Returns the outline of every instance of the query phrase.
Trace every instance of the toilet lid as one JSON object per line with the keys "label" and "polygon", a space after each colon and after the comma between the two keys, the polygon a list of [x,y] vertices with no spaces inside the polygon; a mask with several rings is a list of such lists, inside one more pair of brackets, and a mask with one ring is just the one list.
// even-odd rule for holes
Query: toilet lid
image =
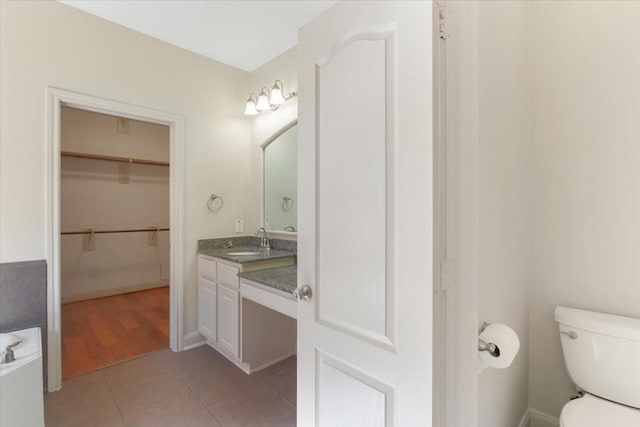
{"label": "toilet lid", "polygon": [[571,401],[565,405],[560,416],[561,426],[566,427],[606,427],[610,426],[623,427],[635,427],[640,426],[640,409],[636,409],[593,396],[585,393],[585,396]]}

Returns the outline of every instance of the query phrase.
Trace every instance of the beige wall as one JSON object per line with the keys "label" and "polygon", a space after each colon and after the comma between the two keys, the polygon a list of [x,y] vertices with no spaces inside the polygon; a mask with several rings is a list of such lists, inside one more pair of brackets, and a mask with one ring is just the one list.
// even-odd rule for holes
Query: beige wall
{"label": "beige wall", "polygon": [[169,137],[170,130],[168,126],[136,120],[127,120],[128,126],[127,132],[118,132],[118,117],[69,107],[63,107],[61,121],[61,151],[141,159],[166,162],[170,162]]}
{"label": "beige wall", "polygon": [[561,305],[636,317],[640,317],[640,112],[640,3],[603,1],[579,2],[555,2],[538,1],[530,3],[531,59],[531,136],[533,151],[533,237],[533,281],[531,287],[530,325],[530,404],[534,408],[557,417],[574,389],[566,373],[556,324],[553,319],[554,306]]}
{"label": "beige wall", "polygon": [[[130,165],[130,183],[119,183],[119,162],[61,157],[61,230],[71,231],[93,228],[99,230],[136,229],[152,227],[169,228],[169,167],[134,164]],[[95,250],[83,250],[83,235],[64,235],[61,239],[61,295],[63,303],[83,299],[154,287],[169,283],[169,233],[162,231],[158,233],[157,246],[148,245],[148,233],[96,234]],[[133,120],[128,121],[128,133],[118,133],[118,117],[64,107],[62,111],[61,142],[62,150],[76,152],[163,161],[169,161],[169,127]]]}
{"label": "beige wall", "polygon": [[[259,147],[275,133],[289,123],[298,117],[298,99],[294,97],[281,106],[277,111],[261,114],[251,118],[250,186],[248,205],[249,205],[247,231],[252,232],[262,225],[263,200],[263,176],[262,149]],[[282,80],[285,88],[285,93],[294,92],[298,90],[297,48],[292,48],[251,73],[249,81],[249,90],[245,97],[246,100],[251,92],[259,92],[261,87],[266,86],[270,89],[276,79]]]}
{"label": "beige wall", "polygon": [[[40,259],[45,258],[45,88],[52,86],[178,114],[185,116],[185,186],[184,223],[185,249],[184,334],[197,331],[196,242],[198,238],[234,235],[234,218],[246,218],[248,210],[249,124],[241,111],[248,92],[247,73],[186,51],[53,1],[33,2],[2,2],[0,6],[0,167],[0,262]],[[206,202],[210,193],[221,194],[225,200],[225,208],[216,214],[207,211]]]}
{"label": "beige wall", "polygon": [[528,120],[527,7],[525,2],[497,1],[479,3],[479,185],[480,230],[479,251],[480,256],[479,287],[479,324],[483,322],[508,324],[518,334],[521,344],[520,351],[510,368],[501,370],[487,369],[479,375],[478,427],[515,427],[528,408],[528,289],[530,284],[531,196],[530,147],[528,136]]}

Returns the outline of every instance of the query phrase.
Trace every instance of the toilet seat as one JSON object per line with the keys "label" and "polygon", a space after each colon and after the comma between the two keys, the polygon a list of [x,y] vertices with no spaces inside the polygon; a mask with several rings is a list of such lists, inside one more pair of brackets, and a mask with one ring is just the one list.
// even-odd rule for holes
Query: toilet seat
{"label": "toilet seat", "polygon": [[564,406],[560,418],[560,427],[636,427],[640,426],[640,410],[606,400],[586,393],[585,396],[571,401]]}

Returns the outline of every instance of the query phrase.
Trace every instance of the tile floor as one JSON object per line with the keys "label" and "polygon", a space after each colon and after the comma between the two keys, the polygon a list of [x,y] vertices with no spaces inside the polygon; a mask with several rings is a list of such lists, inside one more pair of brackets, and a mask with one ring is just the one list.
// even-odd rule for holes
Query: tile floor
{"label": "tile floor", "polygon": [[128,426],[214,426],[279,427],[296,426],[296,361],[294,357],[249,376],[207,345],[187,351],[176,353],[166,350],[73,378],[64,382],[62,390],[45,395],[45,419],[47,427],[93,426],[97,427]]}

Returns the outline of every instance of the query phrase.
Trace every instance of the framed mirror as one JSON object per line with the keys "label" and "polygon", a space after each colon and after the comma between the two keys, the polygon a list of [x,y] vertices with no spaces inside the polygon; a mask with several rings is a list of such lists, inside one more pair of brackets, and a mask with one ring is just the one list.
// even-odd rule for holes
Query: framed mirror
{"label": "framed mirror", "polygon": [[263,225],[268,230],[297,233],[297,120],[295,120],[278,131],[262,145],[263,157]]}

